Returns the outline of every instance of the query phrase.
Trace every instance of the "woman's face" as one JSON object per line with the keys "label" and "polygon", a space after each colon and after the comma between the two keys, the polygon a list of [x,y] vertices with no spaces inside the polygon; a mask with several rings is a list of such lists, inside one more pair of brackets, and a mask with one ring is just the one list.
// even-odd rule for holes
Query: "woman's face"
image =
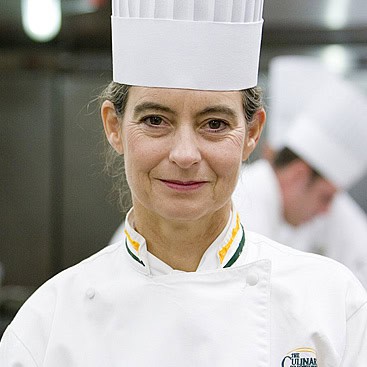
{"label": "woman's face", "polygon": [[248,137],[241,93],[237,91],[229,92],[220,92],[154,88],[132,87],[129,91],[129,95],[124,115],[122,119],[122,152],[124,156],[127,179],[130,187],[134,206],[139,206],[165,219],[183,221],[193,221],[215,213],[226,206],[230,207],[231,196],[238,178],[241,162],[246,159],[254,148]]}

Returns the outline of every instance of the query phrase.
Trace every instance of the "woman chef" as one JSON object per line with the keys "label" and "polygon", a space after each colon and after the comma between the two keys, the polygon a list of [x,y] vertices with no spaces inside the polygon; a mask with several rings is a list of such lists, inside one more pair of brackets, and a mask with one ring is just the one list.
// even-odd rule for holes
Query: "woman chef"
{"label": "woman chef", "polygon": [[124,241],[107,247],[97,254],[51,279],[27,301],[5,333],[0,347],[0,365],[4,367],[197,366],[250,366],[254,367],[297,366],[365,366],[367,359],[367,296],[361,285],[347,269],[330,259],[299,252],[247,231],[230,200],[243,162],[254,149],[266,118],[255,90],[262,24],[262,2],[220,1],[119,1],[113,2],[113,38],[114,82],[109,87],[101,109],[107,140],[124,161],[127,179],[132,193],[133,207],[126,217]]}

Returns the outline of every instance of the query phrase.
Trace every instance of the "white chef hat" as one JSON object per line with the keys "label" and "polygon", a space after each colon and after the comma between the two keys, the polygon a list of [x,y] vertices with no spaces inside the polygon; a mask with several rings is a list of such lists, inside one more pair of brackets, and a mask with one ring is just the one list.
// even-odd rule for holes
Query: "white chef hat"
{"label": "white chef hat", "polygon": [[292,55],[274,57],[269,64],[268,81],[268,93],[269,97],[266,136],[268,143],[272,149],[277,150],[283,147],[285,134],[289,128],[295,117],[304,107],[308,100],[312,97],[319,85],[326,84],[333,77],[324,64],[317,58],[309,56]]}
{"label": "white chef hat", "polygon": [[239,90],[256,86],[257,82],[262,28],[263,0],[112,0],[113,81],[121,83],[140,86],[211,90]]}
{"label": "white chef hat", "polygon": [[315,82],[313,96],[305,108],[294,121],[283,143],[314,168],[324,177],[339,187],[347,189],[359,180],[366,173],[367,165],[366,143],[367,139],[367,97],[346,81],[339,78],[335,78],[322,86]]}

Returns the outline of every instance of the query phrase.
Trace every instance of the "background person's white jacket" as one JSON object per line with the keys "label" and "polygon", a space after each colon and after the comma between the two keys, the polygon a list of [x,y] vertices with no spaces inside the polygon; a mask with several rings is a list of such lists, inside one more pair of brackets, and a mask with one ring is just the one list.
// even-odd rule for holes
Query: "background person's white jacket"
{"label": "background person's white jacket", "polygon": [[367,288],[367,216],[347,192],[341,192],[336,195],[328,213],[298,227],[293,227],[287,224],[283,217],[283,211],[281,193],[279,185],[273,169],[266,160],[258,160],[251,164],[244,166],[237,186],[233,196],[233,200],[248,229],[262,234],[281,243],[304,251],[319,253],[343,263],[353,271],[363,284]]}

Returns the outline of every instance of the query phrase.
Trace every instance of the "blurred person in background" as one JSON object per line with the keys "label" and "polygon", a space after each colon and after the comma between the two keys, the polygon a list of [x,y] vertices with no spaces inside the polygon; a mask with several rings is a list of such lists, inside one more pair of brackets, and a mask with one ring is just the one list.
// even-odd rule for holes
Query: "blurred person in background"
{"label": "blurred person in background", "polygon": [[194,2],[184,1],[136,2],[115,0],[112,9],[114,77],[102,97],[101,111],[106,137],[111,146],[119,173],[123,164],[132,196],[133,207],[126,216],[124,238],[81,263],[60,273],[45,284],[26,302],[6,331],[0,345],[0,363],[1,367],[200,366],[288,366],[293,365],[363,367],[367,359],[367,295],[361,284],[347,268],[331,259],[294,250],[253,232],[246,230],[231,198],[239,176],[241,167],[255,148],[263,128],[265,117],[260,90],[256,88],[262,25],[262,1],[253,2],[253,7],[245,6],[245,2],[198,0]]}
{"label": "blurred person in background", "polygon": [[269,119],[265,149],[267,160],[261,159],[245,167],[234,194],[234,200],[240,213],[246,220],[247,228],[263,234],[280,242],[304,251],[320,253],[346,264],[367,287],[367,216],[347,192],[367,171],[367,155],[365,151],[365,144],[367,140],[367,98],[353,87],[326,69],[322,63],[314,58],[303,56],[280,56],[271,61],[269,75]]}

